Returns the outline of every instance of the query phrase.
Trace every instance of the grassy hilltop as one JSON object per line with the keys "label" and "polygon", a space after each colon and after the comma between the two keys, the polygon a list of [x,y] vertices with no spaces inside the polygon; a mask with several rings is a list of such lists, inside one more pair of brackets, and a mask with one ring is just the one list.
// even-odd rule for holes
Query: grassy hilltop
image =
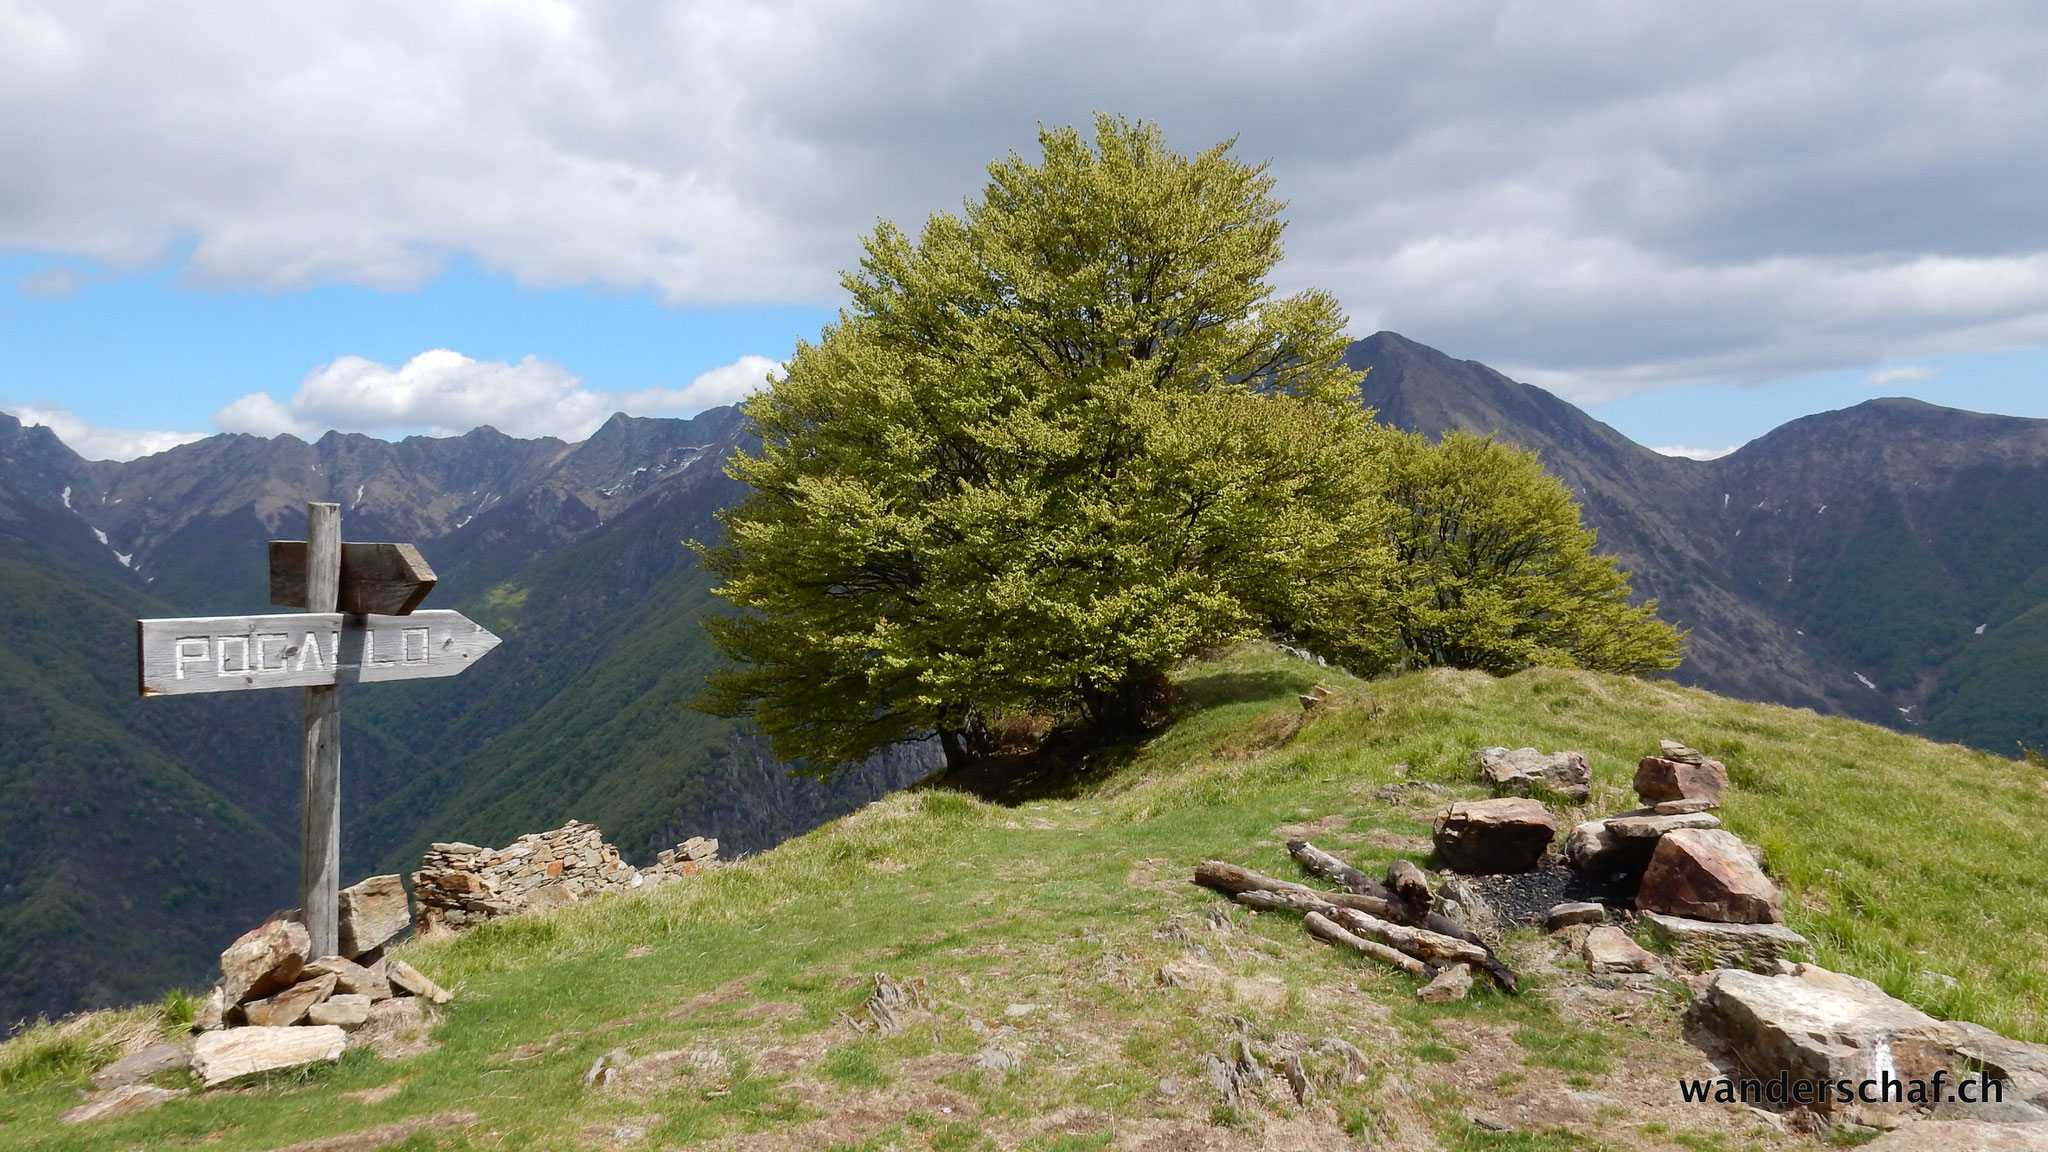
{"label": "grassy hilltop", "polygon": [[[1531,991],[1433,1007],[1414,1002],[1411,981],[1308,941],[1291,914],[1252,915],[1186,883],[1196,862],[1211,855],[1294,876],[1280,838],[1305,832],[1367,867],[1426,854],[1434,798],[1393,804],[1374,795],[1387,782],[1421,779],[1472,796],[1468,752],[1485,744],[1582,749],[1592,760],[1598,813],[1626,807],[1634,758],[1670,735],[1728,762],[1727,826],[1766,850],[1792,926],[1815,940],[1822,964],[1868,977],[1936,1015],[1966,1017],[2025,1039],[2048,1040],[2048,885],[2040,884],[2048,779],[2028,765],[1810,713],[1731,701],[1659,682],[1540,668],[1504,678],[1443,670],[1366,683],[1256,645],[1181,670],[1176,718],[1168,730],[1063,796],[1005,809],[941,790],[901,793],[760,856],[685,884],[503,922],[402,953],[458,992],[429,1053],[389,1063],[355,1051],[337,1067],[171,1103],[150,1114],[69,1130],[53,1119],[76,1098],[99,1023],[28,1034],[0,1049],[0,1146],[48,1149],[259,1149],[375,1129],[335,1148],[1003,1148],[1188,1147],[1693,1148],[1812,1147],[1737,1110],[1677,1103],[1674,1078],[1705,1073],[1677,1036],[1678,986],[1627,1009],[1592,987],[1546,939],[1523,933],[1508,943]],[[1204,1055],[1327,1037],[1355,1046],[1365,1063],[1317,1055],[1312,1102],[1249,1091],[1232,1106],[1204,1077]],[[879,971],[923,1000],[888,1034],[856,1030]],[[609,1086],[584,1087],[586,1073],[609,1052],[626,1068]],[[1322,682],[1336,697],[1306,717],[1294,697]],[[1477,1127],[1475,1114],[1510,1123],[1513,1133]],[[434,1116],[443,1126],[382,1128]]]}

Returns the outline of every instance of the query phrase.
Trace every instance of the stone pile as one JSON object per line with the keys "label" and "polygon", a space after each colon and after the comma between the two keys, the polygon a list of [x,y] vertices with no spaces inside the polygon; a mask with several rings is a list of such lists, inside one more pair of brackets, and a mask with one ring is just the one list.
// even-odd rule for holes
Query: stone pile
{"label": "stone pile", "polygon": [[487,920],[539,908],[561,907],[604,894],[628,891],[689,875],[717,861],[717,840],[694,837],[660,854],[654,866],[638,870],[624,861],[616,847],[604,842],[600,828],[572,820],[556,830],[523,835],[505,848],[491,849],[465,843],[434,843],[411,879],[420,909],[420,930],[423,935],[464,928]]}
{"label": "stone pile", "polygon": [[195,1015],[193,1031],[199,1034],[190,1052],[190,1068],[208,1089],[255,1073],[339,1058],[350,1033],[370,1024],[418,1016],[417,1004],[400,1002],[415,997],[446,1003],[452,994],[410,965],[384,956],[384,946],[412,923],[406,895],[398,875],[371,878],[341,892],[339,904],[339,955],[311,957],[309,934],[293,912],[279,914],[237,939],[221,956],[221,978]]}
{"label": "stone pile", "polygon": [[1635,879],[1635,905],[1662,944],[1692,965],[1768,970],[1778,959],[1803,957],[1809,948],[1804,938],[1784,927],[1780,894],[1761,866],[1756,851],[1721,826],[1716,810],[1729,780],[1725,765],[1675,741],[1663,740],[1658,754],[1641,759],[1633,784],[1645,807],[1579,824],[1567,836],[1564,855],[1575,870],[1606,879]]}

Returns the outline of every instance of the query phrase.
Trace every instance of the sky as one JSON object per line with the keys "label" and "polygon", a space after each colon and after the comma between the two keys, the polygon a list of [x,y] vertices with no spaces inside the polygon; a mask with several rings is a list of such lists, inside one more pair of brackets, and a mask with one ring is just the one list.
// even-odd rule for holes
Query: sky
{"label": "sky", "polygon": [[744,397],[835,314],[862,236],[883,219],[911,227],[980,193],[991,159],[1034,150],[1039,125],[1087,124],[1098,110],[1156,122],[1184,153],[1232,138],[1237,157],[1269,164],[1290,220],[1278,289],[1326,288],[1345,305],[1355,337],[1385,328],[1556,392],[1648,446],[1700,456],[1725,451],[1798,416],[1895,394],[1976,410],[2048,418],[2048,8],[2022,2],[1397,2],[775,2],[224,0],[194,6],[87,0],[0,1],[0,409],[50,427],[88,458],[126,458],[214,432],[448,434],[488,422],[511,434],[582,438],[613,411],[679,416]]}

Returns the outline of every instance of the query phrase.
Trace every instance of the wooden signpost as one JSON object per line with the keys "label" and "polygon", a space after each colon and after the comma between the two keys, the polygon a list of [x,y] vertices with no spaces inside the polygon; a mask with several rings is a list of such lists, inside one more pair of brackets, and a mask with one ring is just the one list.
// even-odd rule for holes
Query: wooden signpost
{"label": "wooden signpost", "polygon": [[305,608],[301,614],[138,620],[138,670],[141,695],[152,696],[293,687],[305,690],[301,910],[315,958],[336,953],[339,880],[339,689],[344,684],[455,676],[500,643],[493,634],[454,611],[414,611],[437,578],[411,544],[341,542],[338,503],[308,503],[308,540],[270,542],[272,603]]}

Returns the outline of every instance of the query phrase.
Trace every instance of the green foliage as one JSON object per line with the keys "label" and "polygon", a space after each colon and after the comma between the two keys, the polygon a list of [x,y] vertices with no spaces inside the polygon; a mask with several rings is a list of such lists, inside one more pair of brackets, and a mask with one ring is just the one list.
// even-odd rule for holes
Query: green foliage
{"label": "green foliage", "polygon": [[1593,553],[1594,538],[1562,482],[1544,472],[1534,453],[1461,432],[1451,432],[1435,445],[1416,433],[1388,435],[1381,449],[1382,490],[1393,511],[1387,530],[1394,565],[1380,608],[1391,618],[1392,652],[1385,651],[1379,631],[1339,633],[1330,647],[1361,666],[1457,667],[1503,674],[1538,665],[1632,673],[1676,667],[1682,634],[1655,617],[1655,601],[1632,607],[1627,582],[1613,557]]}
{"label": "green foliage", "polygon": [[1130,723],[1178,661],[1270,623],[1352,604],[1376,563],[1367,462],[1374,437],[1341,357],[1343,320],[1333,299],[1316,291],[1276,300],[1264,279],[1280,255],[1281,223],[1265,170],[1230,159],[1226,143],[1189,158],[1168,151],[1156,126],[1099,117],[1093,147],[1071,128],[1040,132],[1041,161],[999,160],[981,200],[932,218],[916,241],[886,223],[867,239],[861,269],[844,280],[853,303],[815,344],[800,345],[785,377],[746,408],[764,446],[730,466],[752,493],[724,516],[728,543],[706,555],[727,601],[748,611],[706,622],[715,641],[739,666],[716,676],[702,706],[724,715],[749,714],[779,754],[826,772],[894,742],[938,730],[951,750],[975,743],[996,719],[1028,713],[1105,729]]}
{"label": "green foliage", "polygon": [[[257,1149],[340,1136],[452,1110],[478,1114],[474,1126],[419,1133],[413,1146],[563,1148],[630,1125],[647,1128],[644,1144],[696,1147],[771,1128],[787,1143],[859,1139],[874,1147],[1024,1147],[1063,1109],[1121,1133],[1159,1114],[1161,1080],[1181,1080],[1188,1094],[1165,1105],[1197,1118],[1221,1099],[1189,1073],[1218,1048],[1215,993],[1160,985],[1153,974],[1190,953],[1165,927],[1200,925],[1219,897],[1179,881],[1205,856],[1293,876],[1280,825],[1340,813],[1358,864],[1369,871],[1422,848],[1441,800],[1481,794],[1465,758],[1484,742],[1584,749],[1594,767],[1594,811],[1623,806],[1637,755],[1670,734],[1746,768],[1720,810],[1734,832],[1766,849],[1792,927],[1813,938],[1824,966],[1891,985],[1891,972],[1920,976],[1897,989],[1920,1008],[2036,1041],[2048,1036],[2048,890],[2039,883],[2048,795],[2034,767],[1845,720],[1725,699],[1658,681],[1540,667],[1507,677],[1442,669],[1368,682],[1253,644],[1177,670],[1176,719],[1121,768],[1022,813],[931,790],[898,794],[760,855],[683,882],[404,945],[398,954],[458,992],[426,1053],[392,1064],[356,1052],[328,1071],[178,1098],[152,1111],[83,1126],[58,1123],[94,1057],[70,1056],[70,1071],[0,1088],[0,1145],[77,1152],[113,1147]],[[1371,1053],[1369,1075],[1321,1089],[1325,1121],[1385,1141],[1419,1114],[1444,1148],[1583,1148],[1593,1136],[1477,1128],[1466,1117],[1567,1085],[1601,1087],[1603,1061],[1627,1084],[1694,1057],[1663,1009],[1597,1025],[1560,1013],[1539,978],[1519,998],[1480,993],[1456,1005],[1419,1005],[1408,978],[1352,963],[1307,941],[1290,917],[1238,915],[1235,930],[1202,946],[1232,974],[1281,981],[1284,1000],[1234,999],[1248,1036],[1337,1036]],[[0,1044],[0,1069],[45,1059],[58,1028],[107,1057],[153,1039],[100,1012]],[[874,970],[928,990],[926,1009],[895,1034],[849,1037],[841,1013],[857,1017]],[[974,1101],[972,1113],[934,1114],[933,1072],[985,1047],[993,1024],[1026,1039],[1021,1065],[999,1075],[966,1068],[936,1078]],[[1244,756],[1245,732],[1319,680],[1335,691],[1286,742]],[[1649,1114],[1641,1135],[1679,1145],[1697,1123],[1703,1140],[1722,1124],[1656,1110],[1600,1120],[1609,1140]],[[615,1048],[646,1064],[625,1093],[581,1088],[592,1061]],[[1256,1131],[1292,1111],[1249,1094],[1217,1118]],[[1389,805],[1373,797],[1389,781],[1421,779],[1443,783],[1450,794]],[[859,1128],[798,1126],[846,1114],[864,1116]],[[376,1104],[360,1095],[375,1086],[402,1089]],[[1774,780],[1777,792],[1752,792],[1748,778]],[[147,1008],[130,1025],[162,1027]]]}

